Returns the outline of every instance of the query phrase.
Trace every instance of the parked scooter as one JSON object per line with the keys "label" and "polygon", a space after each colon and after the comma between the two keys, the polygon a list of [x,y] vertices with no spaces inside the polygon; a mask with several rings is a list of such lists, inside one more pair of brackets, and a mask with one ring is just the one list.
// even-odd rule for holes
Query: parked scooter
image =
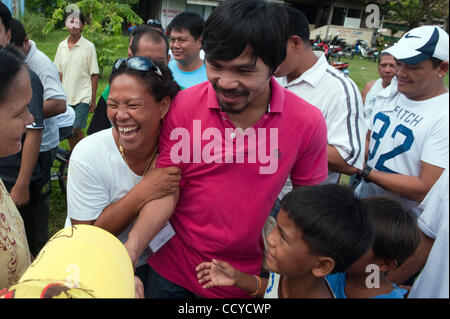
{"label": "parked scooter", "polygon": [[333,61],[334,60],[340,61],[342,53],[342,48],[338,45],[330,45],[328,50],[328,54],[326,54],[327,62],[331,56]]}
{"label": "parked scooter", "polygon": [[345,62],[337,61],[332,61],[331,65],[336,69],[340,70],[342,72],[346,75],[348,75],[350,72],[348,68],[349,67],[349,63]]}
{"label": "parked scooter", "polygon": [[353,49],[351,58],[353,59],[354,56],[362,57],[375,62],[378,57],[379,53],[375,50],[373,48],[369,48],[368,43],[368,42],[364,40],[358,39],[356,42],[354,50]]}
{"label": "parked scooter", "polygon": [[316,39],[312,41],[311,45],[312,45],[313,50],[319,51],[323,51],[327,57],[329,51],[329,47],[327,41],[321,39],[321,37],[319,33],[316,37]]}

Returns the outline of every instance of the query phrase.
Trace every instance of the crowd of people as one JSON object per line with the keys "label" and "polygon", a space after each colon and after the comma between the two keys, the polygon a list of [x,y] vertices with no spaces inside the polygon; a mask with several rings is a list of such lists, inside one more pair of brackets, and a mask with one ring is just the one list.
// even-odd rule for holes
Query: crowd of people
{"label": "crowd of people", "polygon": [[[205,21],[197,13],[183,12],[176,16],[165,29],[153,20],[132,30],[127,58],[118,59],[112,67],[109,84],[96,102],[99,72],[94,45],[81,35],[86,21],[81,12],[69,12],[65,22],[70,35],[60,43],[53,63],[28,37],[23,25],[0,2],[0,71],[0,129],[3,134],[0,152],[0,248],[0,295],[11,297],[29,276],[23,276],[33,257],[40,263],[53,254],[40,252],[46,243],[55,243],[55,237],[48,239],[48,187],[50,171],[62,133],[69,132],[71,152],[67,186],[67,217],[65,227],[73,234],[95,226],[117,237],[128,254],[113,262],[131,264],[136,278],[124,275],[123,287],[135,286],[135,296],[151,298],[449,298],[448,217],[449,94],[443,80],[449,69],[449,35],[438,26],[423,26],[410,30],[393,46],[383,51],[378,62],[380,78],[368,83],[361,93],[352,79],[329,65],[323,53],[311,49],[308,18],[296,8],[262,0],[224,0]],[[88,280],[80,284],[65,282],[64,290],[89,286]],[[107,272],[99,274],[101,282],[120,280]],[[86,138],[83,134],[88,112],[94,112]],[[75,113],[62,131],[61,115]],[[341,174],[352,176],[349,186],[339,184]],[[65,281],[55,272],[55,282]],[[95,254],[86,253],[95,265]]]}

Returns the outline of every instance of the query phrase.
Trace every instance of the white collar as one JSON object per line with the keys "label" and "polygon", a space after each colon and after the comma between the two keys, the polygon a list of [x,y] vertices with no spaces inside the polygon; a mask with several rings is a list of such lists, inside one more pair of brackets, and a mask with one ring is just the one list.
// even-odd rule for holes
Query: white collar
{"label": "white collar", "polygon": [[25,63],[27,63],[28,64],[32,57],[35,53],[37,49],[35,42],[31,40],[29,40],[29,42],[31,45],[30,49],[25,59]]}
{"label": "white collar", "polygon": [[329,65],[327,61],[323,52],[318,51],[314,51],[314,53],[318,59],[314,65],[297,78],[291,82],[287,83],[287,77],[285,76],[281,78],[280,83],[283,87],[287,87],[298,84],[303,81],[308,82],[311,86],[316,87],[319,83],[326,71]]}

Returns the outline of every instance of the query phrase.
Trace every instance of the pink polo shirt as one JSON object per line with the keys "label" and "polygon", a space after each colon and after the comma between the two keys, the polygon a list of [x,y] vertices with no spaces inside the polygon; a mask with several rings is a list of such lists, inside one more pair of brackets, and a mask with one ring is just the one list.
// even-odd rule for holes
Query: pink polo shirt
{"label": "pink polo shirt", "polygon": [[156,167],[179,166],[182,171],[180,198],[170,221],[177,234],[149,259],[149,264],[163,277],[199,295],[209,298],[238,298],[249,297],[246,293],[236,287],[218,287],[203,289],[198,282],[195,269],[200,263],[214,258],[227,261],[235,268],[250,274],[260,274],[263,252],[262,229],[274,203],[290,173],[293,184],[302,185],[318,184],[326,179],[328,171],[327,164],[327,138],[326,125],[320,110],[283,88],[272,78],[270,82],[272,93],[269,112],[262,117],[259,122],[244,132],[236,130],[226,114],[220,111],[214,89],[208,81],[180,92],[174,100],[164,122],[160,138],[160,153]]}

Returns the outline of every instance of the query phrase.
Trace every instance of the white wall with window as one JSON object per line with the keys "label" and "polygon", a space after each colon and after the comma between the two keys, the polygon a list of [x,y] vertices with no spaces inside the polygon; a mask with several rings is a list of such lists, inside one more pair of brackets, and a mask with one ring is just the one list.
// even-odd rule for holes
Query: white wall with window
{"label": "white wall with window", "polygon": [[172,19],[178,14],[184,11],[189,11],[198,13],[206,20],[209,16],[215,7],[219,5],[220,1],[196,0],[162,0],[162,4],[161,13],[160,19],[165,29]]}

